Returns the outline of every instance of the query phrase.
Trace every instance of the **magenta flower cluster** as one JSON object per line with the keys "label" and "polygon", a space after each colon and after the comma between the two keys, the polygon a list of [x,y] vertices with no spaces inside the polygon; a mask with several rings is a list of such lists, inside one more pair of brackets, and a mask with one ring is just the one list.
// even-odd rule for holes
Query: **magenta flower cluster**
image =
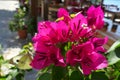
{"label": "magenta flower cluster", "polygon": [[94,34],[97,29],[101,29],[102,28],[104,24],[103,20],[104,14],[100,6],[96,8],[93,6],[92,6],[88,9],[87,14],[87,16],[83,16],[80,12],[74,15],[74,17],[70,17],[70,14],[64,8],[60,8],[58,11],[58,17],[57,21],[54,22],[48,21],[39,22],[38,25],[38,32],[33,38],[34,46],[36,53],[31,63],[31,66],[34,68],[38,69],[42,69],[52,64],[56,66],[66,67],[67,66],[80,66],[80,67],[82,70],[83,74],[87,75],[91,73],[92,70],[96,70],[101,69],[107,67],[108,63],[106,59],[102,53],[103,53],[106,51],[103,46],[107,42],[107,38],[97,38]]}

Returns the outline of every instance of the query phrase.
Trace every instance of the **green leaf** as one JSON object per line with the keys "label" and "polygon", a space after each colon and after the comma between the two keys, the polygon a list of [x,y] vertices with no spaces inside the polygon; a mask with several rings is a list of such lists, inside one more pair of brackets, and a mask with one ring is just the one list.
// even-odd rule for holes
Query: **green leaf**
{"label": "green leaf", "polygon": [[120,61],[116,63],[115,66],[119,69],[120,69]]}
{"label": "green leaf", "polygon": [[90,75],[86,75],[84,76],[84,80],[91,80],[91,73]]}
{"label": "green leaf", "polygon": [[[63,79],[63,80],[67,80],[69,74],[67,73],[67,71],[65,67],[58,67],[58,66],[53,66],[53,68],[52,68],[52,80],[62,80]],[[64,78],[64,79],[63,78]]]}
{"label": "green leaf", "polygon": [[7,76],[1,76],[0,74],[0,80],[6,80],[7,78]]}
{"label": "green leaf", "polygon": [[11,75],[7,75],[9,76],[5,79],[8,80],[12,80],[13,77]]}
{"label": "green leaf", "polygon": [[51,74],[49,73],[46,73],[42,74],[39,78],[38,76],[37,80],[51,80]]}
{"label": "green leaf", "polygon": [[107,56],[109,65],[112,65],[116,63],[120,60],[120,58],[115,54],[118,54],[113,51],[112,51],[108,53],[110,54]]}
{"label": "green leaf", "polygon": [[2,64],[4,60],[3,61],[3,57],[4,56],[0,55],[0,66]]}
{"label": "green leaf", "polygon": [[91,80],[109,80],[105,73],[106,72],[100,71],[98,72],[93,72],[91,76]]}
{"label": "green leaf", "polygon": [[120,73],[117,79],[118,80],[120,80]]}
{"label": "green leaf", "polygon": [[39,71],[38,74],[42,72],[43,73],[44,73],[51,69],[53,65],[51,65]]}
{"label": "green leaf", "polygon": [[30,54],[27,54],[22,57],[21,58],[18,63],[17,67],[20,69],[31,69],[30,62],[31,64],[32,59]]}
{"label": "green leaf", "polygon": [[16,80],[24,80],[24,74],[20,73],[16,76]]}
{"label": "green leaf", "polygon": [[85,80],[92,80],[88,77],[86,77]]}
{"label": "green leaf", "polygon": [[70,80],[84,80],[82,73],[81,73],[77,71],[73,71],[70,77]]}
{"label": "green leaf", "polygon": [[115,50],[116,47],[120,45],[120,40],[119,40],[115,42],[110,48],[107,52],[109,52]]}
{"label": "green leaf", "polygon": [[120,41],[116,41],[118,42],[115,42],[109,50],[108,49],[107,56],[109,65],[111,65],[117,63],[119,60],[120,62]]}
{"label": "green leaf", "polygon": [[6,78],[0,77],[0,80],[6,80]]}
{"label": "green leaf", "polygon": [[10,74],[13,78],[18,74],[18,70],[16,69],[12,69],[12,72]]}

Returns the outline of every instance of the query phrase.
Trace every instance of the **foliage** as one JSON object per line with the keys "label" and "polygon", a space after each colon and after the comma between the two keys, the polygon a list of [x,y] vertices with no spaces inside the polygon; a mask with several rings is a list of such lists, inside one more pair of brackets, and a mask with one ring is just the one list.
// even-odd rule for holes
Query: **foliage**
{"label": "foliage", "polygon": [[108,76],[110,80],[119,80],[120,78],[120,40],[119,40],[115,42],[107,52],[106,56],[107,56],[109,64],[109,65],[105,71],[106,71],[106,73]]}
{"label": "foliage", "polygon": [[107,55],[109,64],[110,65],[114,64],[120,61],[120,50],[119,52],[120,48],[120,41],[116,41],[113,45],[114,46],[110,46],[112,47],[107,51]]}
{"label": "foliage", "polygon": [[29,32],[32,36],[37,32],[36,29],[37,31],[36,26],[37,28],[36,22],[34,18],[28,17],[26,21],[27,28],[28,34]]}
{"label": "foliage", "polygon": [[34,32],[38,32],[36,31],[37,29],[37,24],[35,19],[33,18],[35,17],[31,17],[29,11],[30,13],[29,4],[29,0],[25,0],[24,4],[22,1],[22,5],[21,3],[18,9],[17,9],[15,14],[14,15],[13,21],[12,19],[9,23],[9,29],[12,31],[25,30],[23,29],[28,30],[26,31],[32,35],[32,36],[36,33]]}
{"label": "foliage", "polygon": [[[24,78],[25,72],[31,69],[31,66],[29,65],[32,59],[32,55],[34,51],[33,52],[33,47],[31,43],[28,44],[24,46],[23,47],[21,51],[20,50],[19,54],[13,57],[8,60],[5,59],[4,54],[2,55],[0,55],[0,80],[14,80],[12,79],[20,80],[24,80]],[[10,56],[9,54],[8,56]]]}
{"label": "foliage", "polygon": [[17,68],[15,67],[16,66],[10,63],[8,62],[10,61],[5,61],[1,55],[0,57],[0,80],[10,80],[14,78],[15,78],[15,76],[19,73]]}
{"label": "foliage", "polygon": [[11,31],[15,31],[22,30],[27,28],[26,25],[26,19],[27,13],[28,15],[27,8],[25,6],[21,6],[21,7],[17,9],[16,13],[14,15],[14,19],[9,22],[9,28]]}
{"label": "foliage", "polygon": [[[2,68],[1,67],[0,74],[1,72],[0,77],[1,80],[5,80],[9,79],[16,78],[21,80],[24,76],[26,71],[33,68],[40,69],[40,70],[37,75],[37,80],[120,80],[120,42],[119,40],[115,42],[107,52],[106,53],[103,47],[103,45],[107,43],[107,38],[102,39],[90,34],[94,34],[96,29],[101,29],[103,24],[102,18],[104,18],[103,13],[100,9],[100,7],[96,8],[93,7],[86,13],[89,14],[86,21],[86,17],[84,17],[79,13],[70,18],[69,14],[63,9],[60,10],[63,12],[58,13],[58,17],[59,17],[55,22],[45,21],[38,23],[38,32],[33,38],[34,44],[33,45],[30,43],[30,44],[23,46],[22,50],[21,51],[18,55],[7,61],[6,62],[2,56],[0,58],[0,67],[5,66],[5,69],[7,69],[6,73],[2,72]],[[33,54],[35,49],[36,54]],[[27,25],[31,25],[31,20],[29,24]],[[33,46],[34,45],[35,46],[33,50]],[[13,74],[17,74],[13,76],[12,77]],[[31,29],[33,28],[32,26]]]}
{"label": "foliage", "polygon": [[100,77],[95,75],[98,74],[102,76],[104,78],[100,78],[101,79],[106,78],[104,79],[108,79],[103,69],[103,73],[102,71],[99,71],[108,66],[108,64],[107,60],[103,54],[105,51],[105,49],[103,47],[104,43],[105,45],[107,41],[107,38],[97,38],[94,34],[96,31],[97,30],[101,29],[104,24],[103,20],[104,16],[103,12],[100,7],[94,8],[96,7],[92,6],[88,9],[87,14],[87,16],[85,16],[79,12],[71,17],[68,12],[64,8],[60,8],[58,11],[58,18],[55,22],[47,21],[43,21],[38,23],[38,32],[33,38],[35,51],[36,53],[31,63],[31,66],[36,69],[42,70],[43,69],[45,69],[45,72],[44,70],[40,72],[45,75],[44,76],[40,75],[38,79],[39,80],[49,79],[46,76],[47,76],[52,79],[49,80],[85,80],[89,79],[92,80]]}
{"label": "foliage", "polygon": [[[68,68],[56,67],[52,65],[48,67],[44,68],[44,69],[39,71],[37,77],[38,75],[37,80],[51,80],[51,77],[54,80],[63,80],[61,79],[62,77],[67,78],[64,80],[119,80],[120,78],[120,63],[119,56],[117,56],[118,52],[120,52],[120,48],[119,50],[120,45],[120,41],[116,41],[107,52],[106,54],[106,58],[107,57],[109,62],[109,66],[107,68],[100,70],[95,71],[91,73],[92,74],[86,76],[82,74],[80,68],[75,68],[68,66]],[[21,61],[25,60],[23,61],[29,63],[32,61],[28,61],[33,57],[34,50],[33,47],[31,43],[30,43],[26,45],[22,48],[22,49],[19,55],[18,55],[14,57],[10,60],[4,60],[3,56],[1,54],[0,59],[0,80],[13,80],[11,79],[16,78],[16,80],[23,80],[24,78],[25,72],[29,69],[31,69],[31,67],[27,65],[29,64],[23,63],[21,65]],[[52,69],[54,73],[51,73],[51,69],[53,66],[53,69]],[[68,70],[70,71],[68,72],[70,73],[66,74]],[[117,57],[114,57],[115,55]],[[30,55],[27,54],[29,53]],[[21,56],[22,54],[22,57],[20,57]],[[115,58],[114,60],[112,59]],[[30,56],[31,54],[31,58]],[[111,57],[112,55],[113,57]],[[19,60],[19,56],[20,58]],[[11,61],[12,59],[12,63]]]}
{"label": "foliage", "polygon": [[9,23],[9,28],[12,32],[22,30],[26,30],[26,32],[31,34],[31,36],[35,35],[35,34],[37,31],[37,23],[35,18],[30,15],[30,11],[29,0],[23,0],[25,1],[20,1],[20,5],[18,9],[17,7],[15,14],[14,13],[14,17]]}
{"label": "foliage", "polygon": [[[70,66],[68,67],[69,71],[68,78],[70,79],[64,79],[67,80],[119,80],[120,78],[120,62],[119,58],[120,48],[119,50],[120,46],[120,42],[119,40],[115,42],[107,52],[106,55],[107,59],[108,57],[109,64],[107,68],[100,70],[95,71],[91,73],[92,74],[86,76],[82,74],[80,70],[78,69],[80,68],[71,68]],[[49,78],[51,78],[53,74],[50,73],[50,70],[48,66],[46,69],[40,71],[38,78],[38,80],[47,80],[48,77],[48,79],[49,80]],[[68,76],[64,73],[66,73],[66,70],[63,69],[58,67],[59,68],[55,68],[55,67],[54,65],[54,70],[58,70],[54,72],[57,72],[55,73],[54,74],[54,78],[56,78],[52,80],[64,80],[60,78],[62,77],[63,74],[65,78],[65,75]]]}

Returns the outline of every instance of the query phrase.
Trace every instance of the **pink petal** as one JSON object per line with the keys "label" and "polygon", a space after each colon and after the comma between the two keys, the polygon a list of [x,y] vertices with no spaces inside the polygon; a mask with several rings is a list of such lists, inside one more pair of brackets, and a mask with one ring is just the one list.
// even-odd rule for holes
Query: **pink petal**
{"label": "pink petal", "polygon": [[103,22],[104,15],[103,10],[101,8],[101,6],[100,6],[96,8],[93,6],[92,6],[88,9],[87,14],[88,25],[91,27],[95,26],[97,30],[98,29],[101,29],[104,25],[104,20]]}
{"label": "pink petal", "polygon": [[84,58],[80,63],[82,66],[83,73],[86,75],[90,74],[92,70],[96,70],[104,68],[108,66],[108,63],[105,57],[101,54],[93,52],[92,54],[87,56],[87,54],[85,58],[84,56]]}
{"label": "pink petal", "polygon": [[70,50],[69,50],[66,55],[66,60],[67,64],[69,64],[73,66],[75,66],[77,63],[78,62],[74,59],[78,59],[79,56],[74,54],[76,54],[74,51]]}
{"label": "pink petal", "polygon": [[108,63],[106,59],[103,55],[98,53],[93,53],[95,54],[91,55],[91,58],[94,63],[95,70],[104,68],[108,66]]}
{"label": "pink petal", "polygon": [[59,9],[57,14],[58,18],[63,17],[65,15],[69,16],[69,14],[66,9],[62,8]]}
{"label": "pink petal", "polygon": [[90,16],[95,14],[91,13],[95,10],[95,7],[93,5],[90,7],[89,8],[87,11],[87,15]]}
{"label": "pink petal", "polygon": [[86,19],[83,15],[79,13],[76,17],[72,19],[70,23],[71,31],[72,32],[71,36],[70,36],[72,41],[77,40],[79,39],[81,34],[83,34],[81,32],[83,28],[83,25],[86,24],[87,24],[87,20]]}
{"label": "pink petal", "polygon": [[89,75],[91,73],[92,69],[88,66],[86,66],[86,65],[81,63],[82,68],[84,76],[85,75]]}
{"label": "pink petal", "polygon": [[58,21],[58,26],[57,30],[60,43],[61,42],[66,42],[66,41],[68,38],[69,27],[64,23],[66,22],[61,21],[59,23]]}
{"label": "pink petal", "polygon": [[47,55],[42,53],[42,56],[41,53],[36,53],[36,54],[30,65],[34,68],[37,69],[42,69],[50,65],[51,63],[51,61],[44,55]]}
{"label": "pink petal", "polygon": [[95,47],[103,46],[103,45],[107,43],[108,39],[107,37],[103,38],[93,38],[93,43]]}
{"label": "pink petal", "polygon": [[57,66],[65,67],[66,65],[64,61],[64,59],[60,52],[59,48],[57,48],[53,47],[52,49],[51,47],[51,51],[50,49],[51,53],[49,55],[52,62]]}

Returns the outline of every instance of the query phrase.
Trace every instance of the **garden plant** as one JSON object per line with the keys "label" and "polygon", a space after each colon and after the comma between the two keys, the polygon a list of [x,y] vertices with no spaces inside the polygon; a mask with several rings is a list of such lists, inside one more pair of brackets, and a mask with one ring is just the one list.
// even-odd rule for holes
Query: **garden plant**
{"label": "garden plant", "polygon": [[[25,71],[27,71],[33,69],[39,70],[37,75],[36,80],[120,80],[120,42],[119,40],[114,43],[110,48],[111,49],[107,50],[102,46],[106,44],[108,40],[107,36],[104,38],[100,38],[96,36],[97,29],[98,30],[99,30],[103,28],[104,24],[103,17],[104,19],[104,14],[102,8],[101,10],[101,6],[97,7],[91,6],[87,11],[87,16],[85,16],[79,12],[75,14],[69,14],[64,8],[60,8],[57,13],[58,19],[57,18],[55,22],[50,21],[44,21],[38,22],[38,32],[34,35],[33,40],[32,38],[33,43],[23,47],[22,51],[18,56],[23,56],[18,59],[18,63],[14,64],[10,62],[12,61],[7,61],[11,66],[9,69],[14,71],[11,71],[6,74],[5,75],[1,74],[3,68],[0,68],[0,80],[10,80],[8,79],[3,79],[6,78],[10,75],[14,75],[10,73],[15,72],[14,69],[20,71],[22,76],[24,76],[20,79],[16,78],[16,80],[24,80]],[[2,66],[4,62],[4,59],[1,55],[0,60],[0,66]],[[12,78],[18,77],[20,75],[16,75]]]}

